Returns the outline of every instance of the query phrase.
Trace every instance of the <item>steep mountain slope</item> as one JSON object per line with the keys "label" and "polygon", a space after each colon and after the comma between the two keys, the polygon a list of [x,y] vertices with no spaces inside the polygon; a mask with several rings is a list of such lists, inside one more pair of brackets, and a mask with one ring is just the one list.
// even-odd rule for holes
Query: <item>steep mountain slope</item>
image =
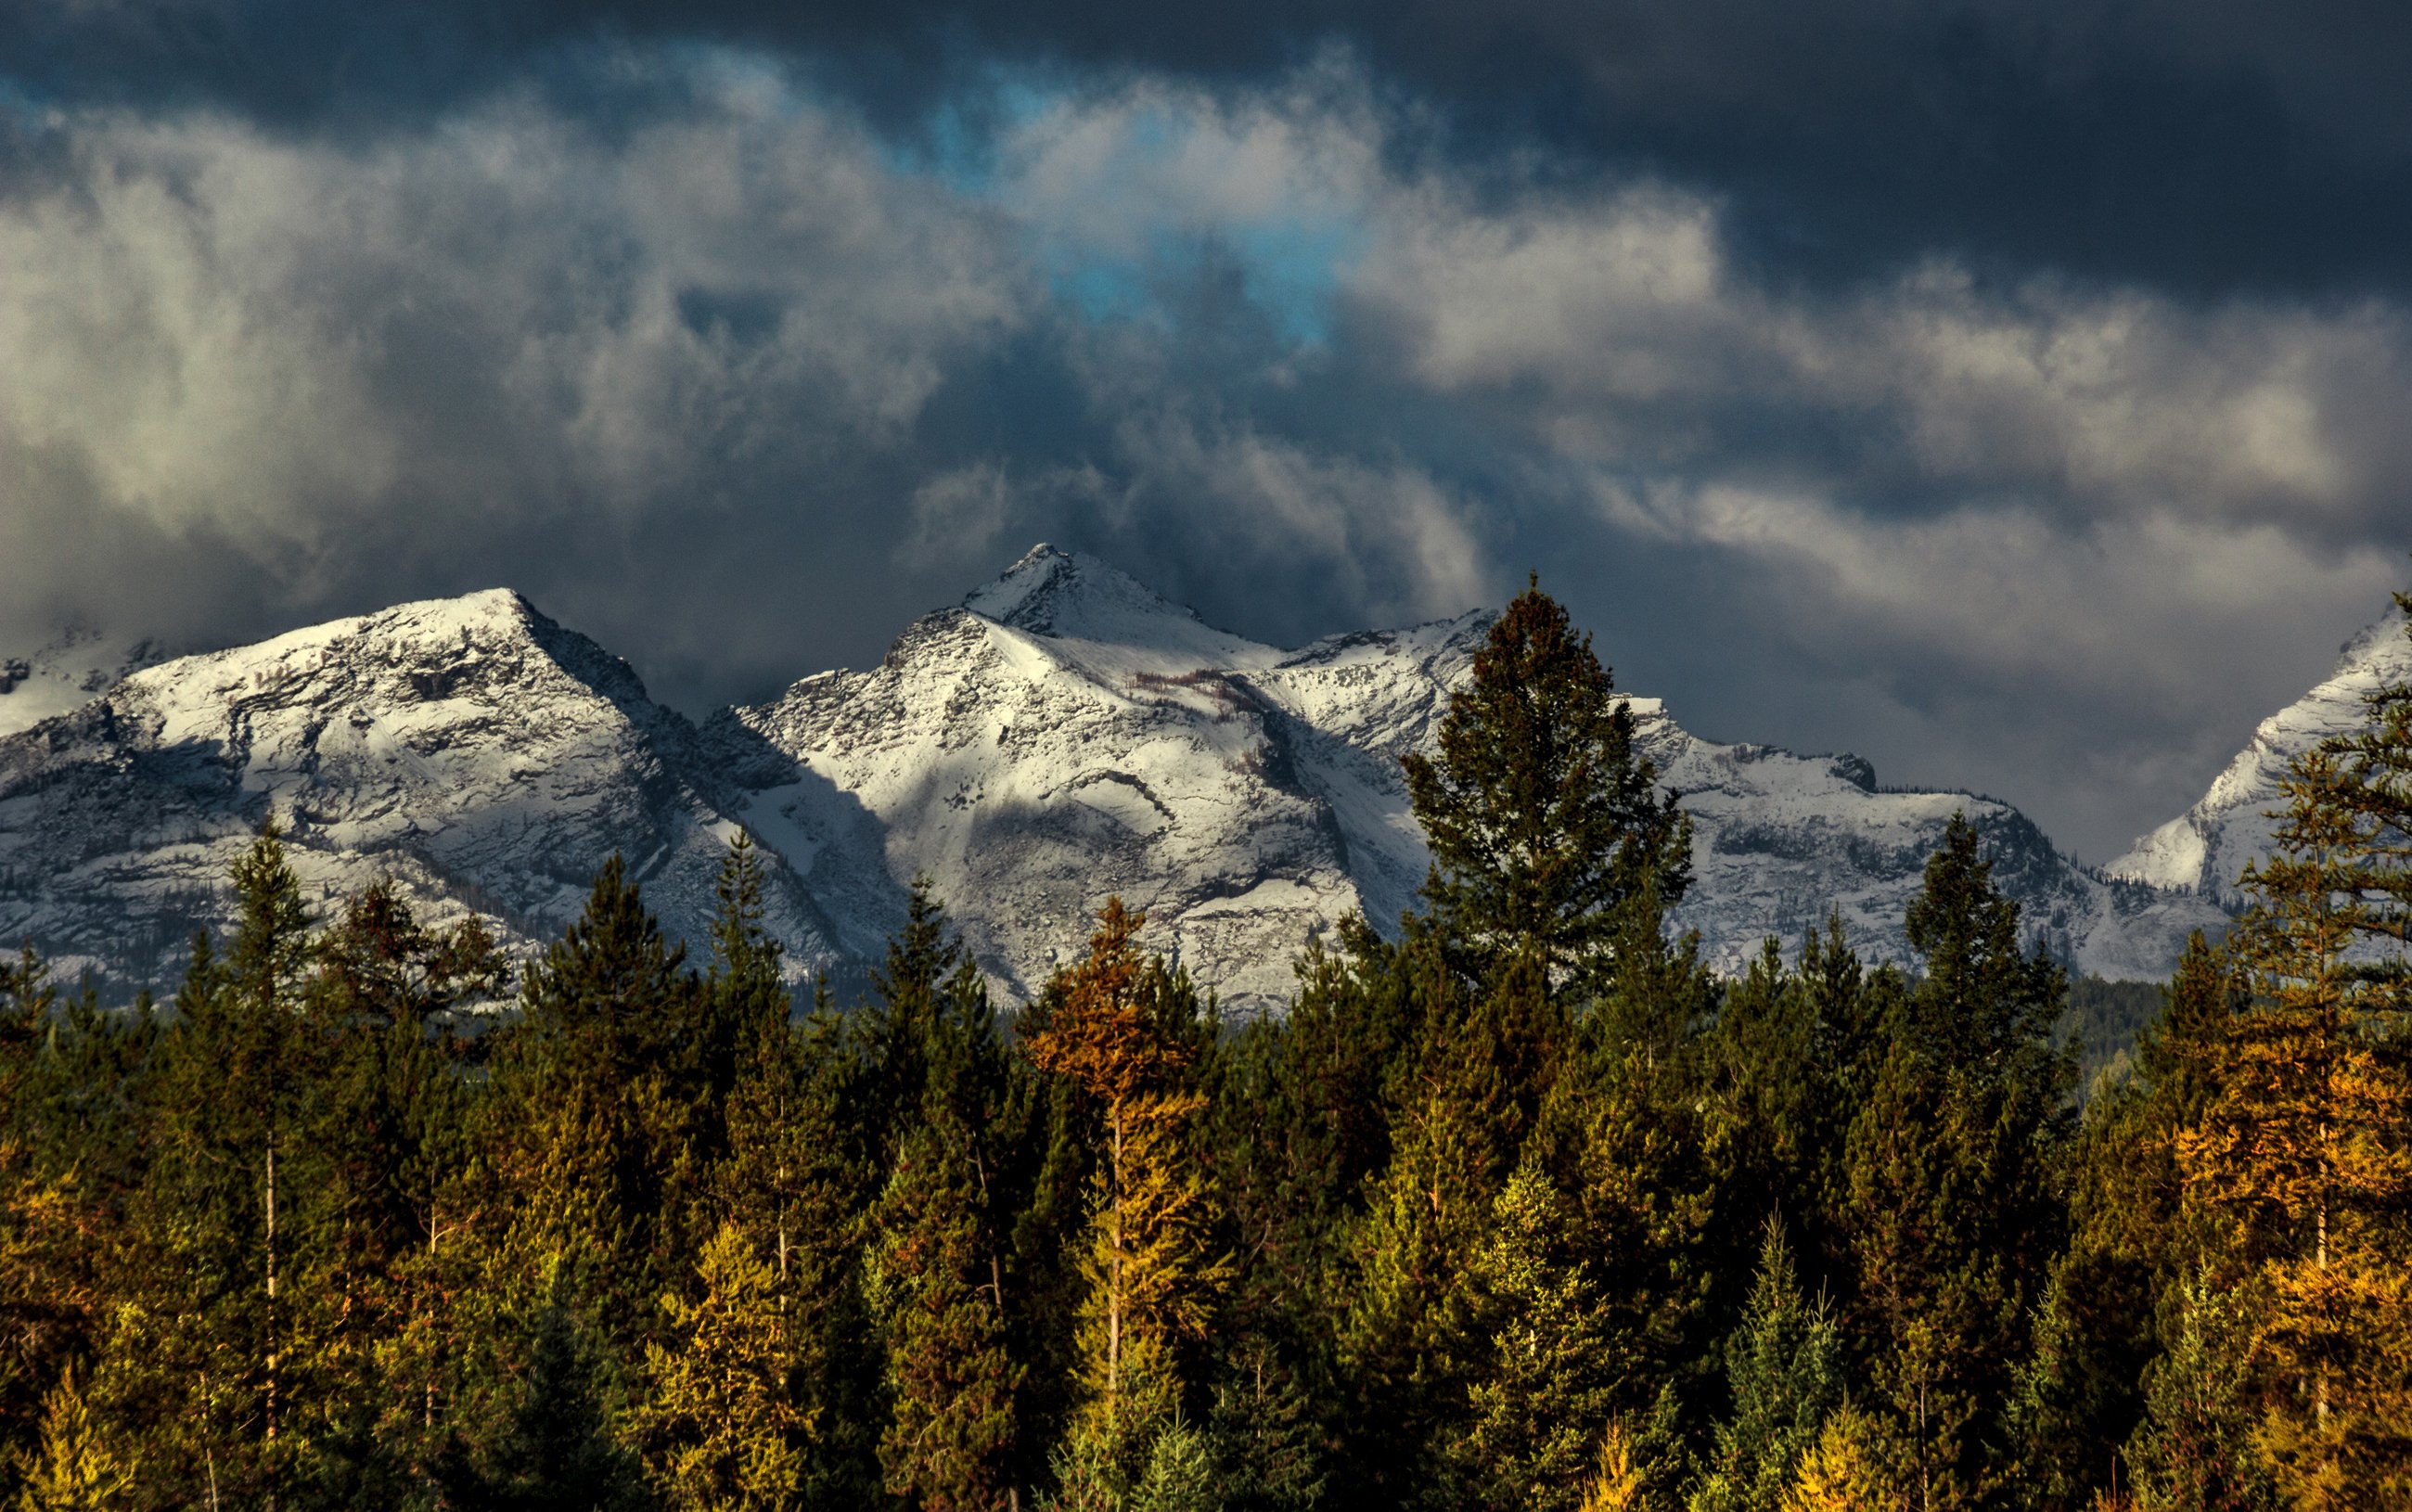
{"label": "steep mountain slope", "polygon": [[[615,848],[625,854],[668,925],[701,944],[727,821],[710,799],[714,780],[695,760],[695,734],[680,716],[653,705],[625,664],[543,617],[514,594],[498,590],[331,623],[245,648],[173,661],[136,672],[81,708],[0,741],[0,938],[35,937],[51,949],[141,979],[171,981],[190,929],[224,921],[227,866],[271,807],[289,825],[294,865],[313,892],[329,898],[390,874],[437,919],[471,907],[497,920],[510,942],[525,947],[555,932],[580,909],[594,872]],[[774,879],[777,924],[808,959],[831,954],[804,896],[784,876]]]}
{"label": "steep mountain slope", "polygon": [[1640,744],[1695,819],[1694,889],[1674,922],[1701,932],[1706,957],[1723,969],[1737,970],[1771,933],[1789,949],[1834,911],[1863,957],[1905,962],[1912,956],[1902,920],[1950,817],[1961,813],[1979,830],[1998,885],[2020,903],[2029,933],[2075,968],[2112,978],[2153,979],[2167,976],[2191,929],[2224,930],[2227,917],[2203,900],[2132,883],[2109,881],[2061,854],[2035,824],[2009,804],[1968,793],[1879,790],[1871,766],[1858,756],[1811,757],[1763,745],[1720,744],[1690,736],[1667,717],[1658,700],[1635,698]]}
{"label": "steep mountain slope", "polygon": [[2358,729],[2365,719],[2364,697],[2381,687],[2412,681],[2412,644],[2402,611],[2392,609],[2341,647],[2338,666],[2330,678],[2262,722],[2245,746],[2188,812],[2145,835],[2105,869],[2108,873],[2165,888],[2191,889],[2232,908],[2244,902],[2236,882],[2248,863],[2266,855],[2273,824],[2265,815],[2280,803],[2277,785],[2290,761],[2331,735]]}
{"label": "steep mountain slope", "polygon": [[164,647],[151,640],[125,641],[88,629],[66,631],[25,655],[0,655],[0,737],[13,734],[41,721],[81,706],[136,671],[169,659]]}
{"label": "steep mountain slope", "polygon": [[1235,1002],[1264,1003],[1288,991],[1291,956],[1310,935],[1358,906],[1388,918],[1405,905],[1425,865],[1396,769],[1396,753],[1421,740],[1479,630],[1478,622],[1328,642],[1290,654],[1212,628],[1100,562],[1040,548],[963,605],[917,621],[875,669],[808,677],[770,705],[730,711],[706,726],[706,739],[747,799],[740,816],[799,872],[850,948],[871,954],[900,914],[902,888],[917,871],[930,874],[984,965],[1014,995],[1033,991],[1059,953],[1082,944],[1096,906],[1114,892],[1151,916],[1149,938]]}

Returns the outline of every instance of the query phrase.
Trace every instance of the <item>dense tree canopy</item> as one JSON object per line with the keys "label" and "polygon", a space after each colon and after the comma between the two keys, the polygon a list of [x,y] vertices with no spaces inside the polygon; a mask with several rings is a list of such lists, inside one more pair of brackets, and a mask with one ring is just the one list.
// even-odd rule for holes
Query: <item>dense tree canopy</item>
{"label": "dense tree canopy", "polygon": [[1006,1007],[920,884],[862,1005],[801,984],[762,928],[763,857],[738,837],[703,962],[663,935],[626,866],[605,866],[579,919],[537,960],[507,962],[475,919],[432,930],[393,885],[312,913],[270,823],[232,871],[234,929],[199,941],[172,1003],[106,1004],[25,951],[0,967],[0,1490],[23,1508],[331,1507],[1331,1509],[2157,1509],[2412,1507],[2412,695],[2397,689],[2290,774],[2279,850],[2245,878],[2258,903],[2228,943],[2195,942],[2153,1021],[2078,1100],[2068,983],[1997,887],[1978,832],[1952,823],[1905,919],[1915,962],[1863,963],[1837,921],[1721,979],[1664,917],[1685,885],[1686,834],[1589,648],[1537,588],[1511,604],[1408,782],[1434,846],[1426,906],[1388,937],[1360,919],[1302,951],[1288,1013],[1226,1023],[1118,898],[1026,1006]]}

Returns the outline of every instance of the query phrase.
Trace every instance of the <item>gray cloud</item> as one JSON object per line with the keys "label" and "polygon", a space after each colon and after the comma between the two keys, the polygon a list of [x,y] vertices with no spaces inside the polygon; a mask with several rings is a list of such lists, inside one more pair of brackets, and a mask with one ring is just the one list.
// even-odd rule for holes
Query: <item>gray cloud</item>
{"label": "gray cloud", "polygon": [[1862,749],[1889,779],[1978,785],[2016,800],[2096,859],[2184,804],[2260,713],[2305,685],[2402,573],[2408,319],[2389,297],[2184,296],[2143,282],[1992,274],[1944,253],[1843,285],[1772,277],[1734,202],[1662,176],[1563,177],[1545,156],[1477,165],[1413,150],[1431,124],[1350,54],[1330,51],[1263,84],[1119,74],[1031,82],[967,166],[904,150],[802,73],[746,51],[630,47],[588,58],[576,91],[517,84],[373,132],[280,129],[218,108],[59,107],[0,205],[0,635],[34,640],[72,614],[135,631],[223,639],[414,595],[509,581],[637,661],[660,691],[692,708],[873,653],[908,615],[952,598],[1040,536],[1102,551],[1235,629],[1284,640],[1495,602],[1533,565],[1596,626],[1621,676],[1708,736]]}

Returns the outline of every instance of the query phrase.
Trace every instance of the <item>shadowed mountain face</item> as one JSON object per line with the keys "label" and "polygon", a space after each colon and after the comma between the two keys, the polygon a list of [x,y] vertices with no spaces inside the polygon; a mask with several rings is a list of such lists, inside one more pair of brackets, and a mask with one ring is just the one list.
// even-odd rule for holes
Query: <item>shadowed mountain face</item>
{"label": "shadowed mountain face", "polygon": [[[127,978],[170,979],[190,928],[223,922],[226,865],[271,808],[289,823],[297,870],[325,898],[390,874],[435,918],[471,908],[496,918],[513,946],[531,949],[576,915],[593,871],[615,849],[629,858],[669,929],[701,944],[722,844],[742,825],[773,858],[772,920],[798,974],[875,960],[916,873],[929,874],[995,985],[1021,999],[1084,941],[1094,908],[1115,893],[1150,915],[1146,936],[1242,1011],[1279,1005],[1298,949],[1353,910],[1386,927],[1411,904],[1429,860],[1399,773],[1398,756],[1427,743],[1487,626],[1480,616],[1277,650],[1216,630],[1104,563],[1041,546],[962,604],[912,624],[876,668],[806,677],[769,704],[722,711],[699,730],[651,701],[627,666],[505,591],[416,604],[132,673],[83,705],[0,741],[0,930]],[[1738,968],[1772,932],[1790,944],[1835,909],[1866,954],[1903,957],[1902,912],[1949,815],[1967,812],[2040,937],[2080,967],[2119,976],[2165,974],[2187,928],[2224,921],[2209,900],[2080,869],[2008,805],[1963,794],[1882,792],[1864,761],[1698,741],[1652,698],[1634,699],[1643,748],[1695,816],[1698,885],[1679,917],[1721,966]]]}

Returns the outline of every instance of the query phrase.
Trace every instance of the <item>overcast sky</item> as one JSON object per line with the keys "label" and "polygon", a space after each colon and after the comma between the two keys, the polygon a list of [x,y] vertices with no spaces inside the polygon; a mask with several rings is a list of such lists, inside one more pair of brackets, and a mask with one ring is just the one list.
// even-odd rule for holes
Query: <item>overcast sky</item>
{"label": "overcast sky", "polygon": [[2346,3],[1514,0],[1220,4],[487,0],[353,7],[309,0],[0,0],[0,649],[37,643],[65,620],[219,644],[397,600],[507,583],[634,661],[657,695],[693,712],[876,654],[896,631],[1046,539],[1101,553],[1228,627],[1280,643],[1498,603],[1534,568],[1589,626],[1619,679],[1707,737],[1861,752],[1888,783],[1972,787],[2014,800],[2089,861],[2187,806],[2263,715],[2306,688],[2407,576],[2412,499],[2412,10]]}

